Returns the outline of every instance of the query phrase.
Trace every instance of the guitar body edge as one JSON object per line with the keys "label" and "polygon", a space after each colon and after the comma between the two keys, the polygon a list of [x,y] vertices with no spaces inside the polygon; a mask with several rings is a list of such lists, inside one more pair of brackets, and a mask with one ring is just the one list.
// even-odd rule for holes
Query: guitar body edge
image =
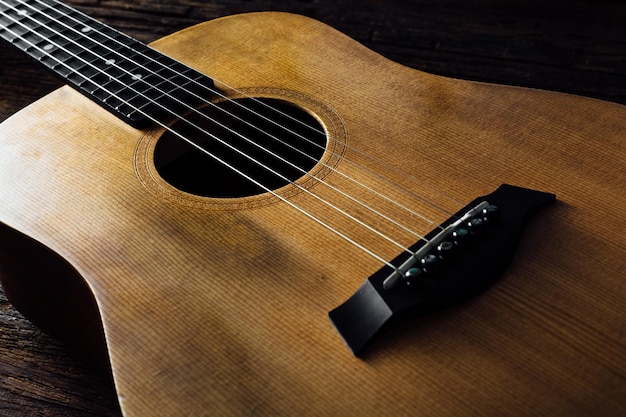
{"label": "guitar body edge", "polygon": [[89,364],[103,374],[110,374],[110,367],[101,320],[93,294],[84,280],[68,263],[52,251],[30,238],[0,223],[0,240],[2,247],[0,254],[0,282],[11,304],[30,321],[47,333],[60,340],[86,359]]}

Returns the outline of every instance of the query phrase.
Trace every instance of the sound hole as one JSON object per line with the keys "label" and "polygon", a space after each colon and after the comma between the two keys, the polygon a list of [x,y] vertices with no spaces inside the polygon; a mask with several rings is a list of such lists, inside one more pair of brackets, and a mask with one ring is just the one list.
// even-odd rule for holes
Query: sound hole
{"label": "sound hole", "polygon": [[246,98],[225,101],[204,108],[175,123],[157,142],[154,152],[154,163],[159,175],[173,186],[185,192],[205,197],[222,198],[231,198],[251,196],[280,188],[304,176],[320,160],[326,146],[326,135],[317,120],[305,110],[280,100]]}

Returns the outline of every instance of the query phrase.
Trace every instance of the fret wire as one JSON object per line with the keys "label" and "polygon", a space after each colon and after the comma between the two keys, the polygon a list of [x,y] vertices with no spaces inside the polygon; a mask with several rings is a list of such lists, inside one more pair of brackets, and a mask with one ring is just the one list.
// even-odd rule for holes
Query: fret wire
{"label": "fret wire", "polygon": [[[143,114],[154,122],[172,133],[193,147],[247,179],[266,191],[270,193],[327,229],[349,242],[363,251],[394,270],[397,268],[381,256],[355,241],[351,238],[305,210],[280,195],[260,182],[229,163],[221,159],[194,142],[173,129],[163,122],[146,113]],[[311,192],[300,185],[287,179],[295,186],[332,208],[339,211],[355,220],[353,217],[327,201]],[[238,150],[214,135],[187,121],[191,125],[201,132],[237,152],[242,154],[246,159],[251,157],[242,153]],[[360,223],[373,232],[378,232],[369,226]],[[271,169],[261,164],[260,166],[273,172]],[[114,92],[106,92],[118,98]],[[404,249],[412,254],[411,250]],[[277,175],[282,175],[275,172],[273,173]],[[143,112],[140,108],[136,110]],[[5,0],[0,0],[3,4]],[[163,110],[170,111],[168,108]],[[180,116],[173,113],[174,116]],[[250,160],[259,163],[253,159]],[[37,46],[30,44],[34,47]]]}
{"label": "fret wire", "polygon": [[[11,2],[14,9],[26,7],[31,9],[29,22],[27,12],[22,14],[10,9],[6,11],[14,19],[22,23],[26,28],[9,23],[13,29],[21,35],[12,40],[33,57],[40,60],[51,69],[56,71],[70,82],[85,90],[85,85],[89,86],[87,93],[93,96],[93,86],[89,83],[83,82],[65,68],[47,57],[51,55],[60,60],[65,60],[68,65],[78,72],[84,71],[85,66],[80,62],[65,55],[59,51],[67,50],[78,56],[83,60],[93,63],[97,60],[90,55],[84,55],[82,50],[74,44],[69,44],[62,36],[72,29],[77,33],[81,33],[83,42],[90,53],[102,55],[106,63],[108,58],[105,54],[114,54],[118,65],[124,69],[134,69],[132,62],[127,62],[124,56],[129,44],[137,47],[138,42],[128,37],[124,38],[122,34],[63,5],[58,4],[68,11],[64,14],[52,7],[49,3],[39,2],[39,5]],[[43,46],[37,38],[33,38],[28,34],[28,27],[32,30],[40,27],[40,23],[33,23],[32,19],[50,22],[49,18],[43,18],[43,13],[48,13],[53,18],[63,18],[67,20],[64,27],[57,23],[55,27],[61,36],[48,32],[44,35],[60,47],[49,50],[42,48],[38,50],[23,44],[24,37],[37,46]],[[84,36],[85,32],[93,36],[97,34],[99,29],[108,29],[113,36],[101,45],[96,42],[98,38],[93,40]],[[103,67],[109,78],[120,79],[125,73],[116,71],[116,67],[110,65],[109,68]],[[106,76],[94,79],[88,72],[85,76],[97,84],[109,82]],[[110,103],[102,94],[96,97],[110,108]],[[181,88],[172,83],[167,85],[172,93]],[[130,79],[122,80],[125,85],[134,81],[131,74]],[[164,61],[160,66],[164,67],[172,62]],[[121,86],[114,86],[115,91],[122,91]],[[104,32],[98,39],[106,39]],[[135,100],[145,105],[146,100]],[[132,117],[130,110],[126,117]],[[163,98],[163,93],[155,96]],[[111,110],[120,112],[120,108]]]}

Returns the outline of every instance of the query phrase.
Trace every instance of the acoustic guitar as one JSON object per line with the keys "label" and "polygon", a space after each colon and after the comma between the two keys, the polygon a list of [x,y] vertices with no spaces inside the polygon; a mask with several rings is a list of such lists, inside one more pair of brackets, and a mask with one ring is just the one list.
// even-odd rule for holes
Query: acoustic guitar
{"label": "acoustic guitar", "polygon": [[626,415],[626,172],[626,107],[564,94],[450,79],[405,68],[378,55],[319,22],[289,13],[259,13],[228,17],[191,27],[146,46],[54,0],[0,0],[0,36],[65,79],[69,83],[7,119],[0,127],[0,248],[2,285],[13,304],[36,324],[72,345],[113,376],[123,416],[291,416]]}

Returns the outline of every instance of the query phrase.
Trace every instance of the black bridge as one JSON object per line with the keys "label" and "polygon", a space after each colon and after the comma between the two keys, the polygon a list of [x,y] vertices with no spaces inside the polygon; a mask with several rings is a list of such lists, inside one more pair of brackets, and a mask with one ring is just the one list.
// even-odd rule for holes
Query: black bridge
{"label": "black bridge", "polygon": [[512,259],[526,223],[541,208],[555,200],[555,195],[504,184],[492,193],[474,200],[426,236],[426,240],[421,240],[410,248],[413,256],[400,255],[391,262],[397,269],[385,266],[368,278],[360,288],[349,299],[329,313],[330,320],[354,354],[358,356],[381,330],[399,319],[413,317],[451,306],[478,295],[499,279]]}

